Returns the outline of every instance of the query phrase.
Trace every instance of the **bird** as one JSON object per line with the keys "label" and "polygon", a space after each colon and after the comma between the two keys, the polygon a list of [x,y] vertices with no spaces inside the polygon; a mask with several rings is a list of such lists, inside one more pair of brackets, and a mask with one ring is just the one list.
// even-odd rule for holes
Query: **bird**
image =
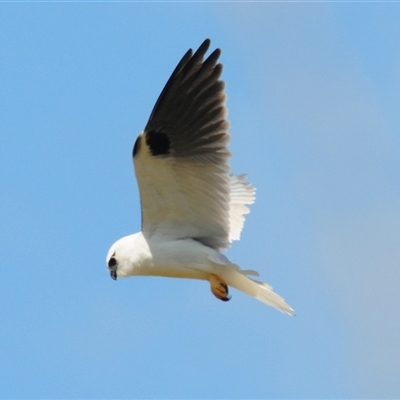
{"label": "bird", "polygon": [[212,295],[225,302],[231,299],[229,288],[233,287],[288,315],[293,315],[294,311],[269,285],[253,278],[259,275],[255,270],[242,269],[223,254],[234,240],[239,240],[244,223],[244,215],[250,212],[247,206],[255,202],[255,189],[247,180],[246,175],[232,175],[229,161],[232,154],[228,148],[230,138],[226,104],[225,84],[221,77],[223,66],[218,61],[222,51],[218,47],[205,59],[211,40],[207,38],[194,53],[190,48],[177,65],[158,98],[143,132],[139,134],[134,144],[132,154],[135,173],[139,189],[141,209],[141,232],[123,237],[110,246],[106,259],[108,271],[113,279],[135,276],[155,276],[204,280],[209,282]]}

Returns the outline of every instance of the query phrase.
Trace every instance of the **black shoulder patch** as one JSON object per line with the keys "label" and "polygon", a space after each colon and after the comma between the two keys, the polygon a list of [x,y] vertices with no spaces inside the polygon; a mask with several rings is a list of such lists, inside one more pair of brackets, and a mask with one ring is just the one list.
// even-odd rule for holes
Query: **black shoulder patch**
{"label": "black shoulder patch", "polygon": [[159,132],[152,130],[146,133],[146,142],[149,147],[150,151],[153,156],[162,155],[166,155],[170,154],[170,141],[167,135],[162,132]]}
{"label": "black shoulder patch", "polygon": [[134,158],[139,151],[141,146],[141,144],[142,134],[140,134],[137,138],[134,145],[133,150],[133,156]]}

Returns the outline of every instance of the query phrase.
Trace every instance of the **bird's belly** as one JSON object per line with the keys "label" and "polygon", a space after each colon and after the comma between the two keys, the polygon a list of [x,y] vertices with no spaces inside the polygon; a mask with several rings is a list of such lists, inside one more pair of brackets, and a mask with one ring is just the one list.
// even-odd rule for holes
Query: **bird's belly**
{"label": "bird's belly", "polygon": [[183,240],[150,242],[149,246],[151,254],[151,261],[143,272],[143,275],[161,276],[166,277],[208,280],[213,271],[213,267],[208,256],[210,252],[216,251],[203,245],[191,239],[181,239]]}
{"label": "bird's belly", "polygon": [[153,276],[157,276],[175,278],[197,279],[202,280],[208,280],[211,273],[204,271],[196,270],[189,267],[187,268],[179,266],[173,266],[167,265],[169,266],[155,266],[148,268],[146,272],[142,275]]}

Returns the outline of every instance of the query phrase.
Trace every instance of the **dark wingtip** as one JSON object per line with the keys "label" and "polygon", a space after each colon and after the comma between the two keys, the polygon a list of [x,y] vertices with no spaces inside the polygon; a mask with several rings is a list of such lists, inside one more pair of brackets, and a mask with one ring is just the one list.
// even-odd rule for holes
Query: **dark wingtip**
{"label": "dark wingtip", "polygon": [[203,42],[201,46],[201,47],[203,46],[207,46],[207,50],[208,49],[211,43],[211,40],[208,38],[206,38]]}
{"label": "dark wingtip", "polygon": [[[209,48],[211,44],[211,40],[208,38],[204,40],[204,41],[199,48],[200,51],[200,49],[204,50],[204,53],[206,53]],[[221,52],[222,52],[220,48],[216,48],[213,52],[210,57],[214,57],[218,58],[221,54]]]}
{"label": "dark wingtip", "polygon": [[201,44],[197,50],[194,55],[195,58],[197,54],[198,55],[204,56],[204,55],[208,50],[210,46],[211,42],[211,40],[209,39],[205,39],[202,44]]}

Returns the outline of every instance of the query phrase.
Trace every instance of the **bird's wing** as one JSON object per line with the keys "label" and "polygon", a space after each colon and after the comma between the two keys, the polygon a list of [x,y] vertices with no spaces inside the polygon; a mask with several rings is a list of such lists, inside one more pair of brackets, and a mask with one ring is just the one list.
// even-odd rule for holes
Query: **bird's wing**
{"label": "bird's wing", "polygon": [[252,202],[254,193],[241,178],[230,178],[229,153],[227,146],[230,139],[226,117],[224,82],[220,80],[223,65],[216,63],[221,53],[217,48],[206,60],[202,59],[209,48],[210,42],[207,38],[194,54],[191,49],[186,53],[175,69],[159,97],[155,105],[144,131],[136,140],[133,151],[134,166],[139,187],[142,211],[142,231],[146,237],[159,236],[173,239],[192,238],[218,250],[227,248],[232,240],[238,238],[243,222],[243,215],[248,210],[244,205]]}
{"label": "bird's wing", "polygon": [[231,175],[230,194],[230,204],[229,219],[230,229],[229,240],[231,241],[240,239],[240,234],[244,224],[244,215],[250,212],[249,208],[245,206],[254,203],[255,199],[255,188],[250,183],[245,181],[246,177],[245,175],[232,176]]}

